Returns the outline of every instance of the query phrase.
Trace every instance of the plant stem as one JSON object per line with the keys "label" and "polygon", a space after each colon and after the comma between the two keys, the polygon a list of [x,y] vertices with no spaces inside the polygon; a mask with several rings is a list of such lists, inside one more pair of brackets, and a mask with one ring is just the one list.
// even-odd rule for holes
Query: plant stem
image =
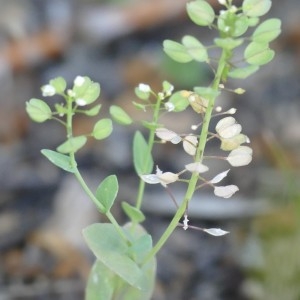
{"label": "plant stem", "polygon": [[[173,218],[169,225],[155,246],[154,246],[145,259],[144,262],[145,263],[152,259],[162,247],[176,228],[180,220],[183,216],[186,210],[186,208],[194,193],[198,179],[198,174],[194,172],[191,176],[184,199]],[[208,134],[208,130],[215,102],[216,96],[211,96],[208,100],[208,106],[205,115],[198,144],[195,158],[195,162],[200,162],[202,161]],[[214,80],[212,84],[212,89],[217,92],[219,87],[228,56],[227,52],[223,50],[220,58],[216,74]]]}
{"label": "plant stem", "polygon": [[[154,127],[150,129],[149,137],[148,138],[148,152],[146,157],[145,164],[146,166],[148,163],[147,159],[150,159],[154,143],[156,126],[152,126]],[[145,183],[144,181],[140,179],[137,197],[136,204],[136,208],[139,209],[141,208],[143,197],[144,197]],[[160,108],[162,99],[158,96],[157,95],[157,99],[154,110],[152,122],[153,125],[157,125],[159,117]]]}
{"label": "plant stem", "polygon": [[[75,154],[76,153],[73,152],[69,153],[69,155],[71,164],[75,171],[74,174],[79,183],[82,187],[85,192],[88,196],[91,199],[98,209],[101,212],[106,211],[105,210],[104,206],[100,203],[93,193],[87,185],[77,167],[77,163],[75,158]],[[70,139],[73,135],[72,124],[73,116],[73,112],[72,103],[71,99],[67,98],[66,100],[67,104],[67,120],[66,124],[67,138]],[[117,222],[111,213],[109,211],[105,213],[106,216],[109,220],[114,226],[116,230],[119,234],[124,240],[128,240],[122,229]]]}

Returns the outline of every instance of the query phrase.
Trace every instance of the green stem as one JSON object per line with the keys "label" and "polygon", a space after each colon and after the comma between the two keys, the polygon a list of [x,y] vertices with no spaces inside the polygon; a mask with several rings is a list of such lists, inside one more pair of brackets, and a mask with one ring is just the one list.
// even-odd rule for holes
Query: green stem
{"label": "green stem", "polygon": [[[93,193],[87,185],[81,174],[78,170],[74,151],[69,154],[71,164],[75,171],[74,174],[79,183],[82,187],[85,192],[92,201],[96,206],[100,212],[106,211],[105,210],[104,206],[100,203]],[[73,135],[72,125],[73,115],[72,103],[71,99],[67,98],[66,100],[67,104],[67,121],[66,125],[67,137],[68,139],[72,137]],[[108,212],[104,213],[111,223],[112,223],[119,234],[124,240],[128,240],[122,229],[117,222],[109,210]]]}
{"label": "green stem", "polygon": [[[194,172],[191,176],[187,190],[183,201],[173,218],[169,225],[157,243],[152,249],[144,260],[144,264],[154,257],[166,242],[170,236],[177,227],[180,220],[183,216],[186,210],[188,203],[191,199],[194,193],[198,180],[198,174]],[[195,158],[195,162],[200,162],[202,161],[208,134],[208,130],[215,102],[216,96],[212,96],[208,99],[209,103],[205,115],[202,127],[198,145]],[[212,88],[214,91],[218,91],[224,69],[225,69],[228,53],[225,51],[223,51],[220,58],[216,74],[214,80],[212,84]]]}
{"label": "green stem", "polygon": [[[136,203],[136,208],[139,209],[141,208],[143,197],[144,197],[145,183],[143,180],[140,180],[139,185]],[[148,139],[148,152],[146,157],[149,159],[151,155],[154,143],[155,137],[155,133],[156,127],[154,126],[150,130],[150,131]],[[157,95],[157,100],[155,106],[153,115],[152,124],[153,124],[157,125],[159,117],[160,108],[162,99],[158,96]],[[147,165],[149,161],[145,161],[145,165]]]}

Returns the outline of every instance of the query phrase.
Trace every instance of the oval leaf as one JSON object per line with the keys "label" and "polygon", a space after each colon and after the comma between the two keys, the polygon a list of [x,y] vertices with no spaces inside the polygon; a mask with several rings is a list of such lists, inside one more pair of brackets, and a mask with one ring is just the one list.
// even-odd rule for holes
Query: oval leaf
{"label": "oval leaf", "polygon": [[64,93],[65,90],[67,86],[67,84],[64,78],[62,77],[58,77],[53,79],[49,81],[50,85],[54,87],[56,92],[60,94]]}
{"label": "oval leaf", "polygon": [[212,24],[214,20],[215,16],[214,10],[208,2],[200,0],[196,0],[189,3],[187,3],[187,12],[191,20],[196,24],[202,26],[207,26]]}
{"label": "oval leaf", "polygon": [[118,183],[117,177],[114,175],[110,175],[103,180],[98,187],[96,191],[96,197],[97,199],[101,204],[104,208],[103,213],[107,213],[111,208],[117,196],[119,188]]}
{"label": "oval leaf", "polygon": [[251,65],[246,67],[240,68],[236,68],[230,71],[229,70],[228,76],[232,78],[237,78],[244,79],[248,77],[253,74],[259,70],[259,66],[253,65]]}
{"label": "oval leaf", "polygon": [[252,17],[259,17],[267,13],[271,7],[272,3],[271,4],[271,0],[244,0],[242,6],[243,11],[247,16]]}
{"label": "oval leaf", "polygon": [[142,211],[126,202],[122,202],[122,207],[127,216],[128,216],[133,223],[140,223],[144,221],[145,219],[145,217]]}
{"label": "oval leaf", "polygon": [[99,105],[97,105],[90,109],[83,111],[79,111],[82,113],[83,113],[88,116],[94,116],[98,115],[99,111],[100,112],[101,107],[100,103]]}
{"label": "oval leaf", "polygon": [[189,93],[187,96],[188,91],[180,91],[176,92],[170,97],[168,102],[165,103],[170,103],[171,106],[172,104],[173,109],[172,111],[176,112],[180,112],[185,110],[189,105],[188,97]]}
{"label": "oval leaf", "polygon": [[164,51],[166,54],[174,60],[181,63],[186,63],[192,61],[193,59],[190,55],[185,47],[181,44],[177,42],[170,40],[165,40],[163,43]]}
{"label": "oval leaf", "polygon": [[128,125],[132,123],[132,119],[130,117],[121,107],[114,105],[112,105],[109,110],[110,113],[113,119],[118,123],[122,125]]}
{"label": "oval leaf", "polygon": [[66,155],[64,155],[55,151],[47,149],[42,149],[41,152],[48,160],[58,167],[68,172],[74,173],[76,170],[76,166],[72,166],[70,157]]}
{"label": "oval leaf", "polygon": [[70,153],[74,153],[76,152],[84,146],[87,140],[86,136],[79,136],[77,137],[73,137],[69,139],[59,146],[57,147],[57,151],[61,153],[66,153],[64,154]]}
{"label": "oval leaf", "polygon": [[274,57],[275,54],[274,51],[269,48],[268,44],[253,42],[249,44],[245,50],[244,55],[245,59],[249,64],[254,65],[262,65],[266,64],[271,61]]}
{"label": "oval leaf", "polygon": [[272,18],[267,20],[263,22],[257,27],[252,36],[253,41],[261,43],[268,43],[274,40],[275,39],[280,35],[281,31],[281,20],[280,20],[276,18]]}
{"label": "oval leaf", "polygon": [[92,134],[96,140],[101,140],[106,138],[112,133],[113,127],[111,119],[107,118],[99,120],[95,125]]}
{"label": "oval leaf", "polygon": [[188,53],[194,60],[201,62],[208,62],[208,56],[206,48],[203,45],[203,44],[194,37],[192,36],[187,35],[183,37],[182,42],[184,46],[185,46]]}
{"label": "oval leaf", "polygon": [[52,117],[52,113],[50,107],[43,101],[39,99],[33,98],[28,102],[26,102],[26,110],[30,118],[34,121],[40,123],[44,122]]}

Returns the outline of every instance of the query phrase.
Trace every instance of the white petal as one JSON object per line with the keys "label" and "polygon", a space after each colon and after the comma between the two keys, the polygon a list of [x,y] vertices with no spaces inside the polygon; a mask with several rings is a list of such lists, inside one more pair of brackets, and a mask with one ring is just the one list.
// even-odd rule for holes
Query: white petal
{"label": "white petal", "polygon": [[209,234],[215,236],[221,236],[225,235],[229,233],[228,231],[225,231],[219,228],[211,228],[207,229],[204,229],[202,230]]}
{"label": "white petal", "polygon": [[196,163],[191,163],[187,165],[185,165],[186,170],[191,171],[189,172],[194,172],[203,173],[209,170],[209,168],[205,165],[203,165],[203,164],[199,162],[194,162]]}
{"label": "white petal", "polygon": [[160,180],[156,174],[149,174],[147,175],[141,175],[141,179],[145,182],[149,184],[155,184],[160,183]]}
{"label": "white petal", "polygon": [[42,90],[42,94],[44,97],[51,96],[55,95],[56,91],[55,89],[52,85],[48,84],[49,85],[45,85],[41,88]]}
{"label": "white petal", "polygon": [[179,137],[181,141],[181,138],[174,132],[165,128],[157,128],[155,132],[157,137],[161,139],[166,141],[170,141],[175,138],[176,140]]}
{"label": "white petal", "polygon": [[198,143],[197,137],[193,135],[188,135],[190,136],[186,136],[183,141],[183,147],[186,153],[188,153],[190,155],[195,155],[196,153],[196,147]]}
{"label": "white petal", "polygon": [[157,176],[160,181],[160,182],[163,186],[167,186],[166,185],[177,181],[178,179],[178,174],[177,174],[170,172],[165,172],[165,173],[158,175]]}
{"label": "white petal", "polygon": [[165,105],[166,110],[169,112],[173,111],[175,109],[175,105],[174,104],[170,102],[166,102]]}
{"label": "white petal", "polygon": [[74,85],[79,87],[82,86],[83,82],[84,84],[85,78],[82,76],[77,76],[74,81]]}
{"label": "white petal", "polygon": [[87,105],[87,103],[85,99],[79,98],[77,99],[76,100],[76,104],[79,106],[83,106]]}
{"label": "white petal", "polygon": [[177,136],[174,137],[169,141],[173,144],[177,144],[181,142],[182,141],[181,137],[177,135]]}
{"label": "white petal", "polygon": [[230,170],[229,168],[228,170],[220,173],[213,178],[210,182],[210,183],[214,184],[218,183],[225,178]]}
{"label": "white petal", "polygon": [[138,89],[142,92],[147,93],[151,91],[151,89],[149,85],[141,83],[140,85],[139,83]]}
{"label": "white petal", "polygon": [[253,152],[251,148],[247,146],[241,146],[231,151],[227,158],[227,160],[231,165],[235,167],[248,165],[251,162],[252,158],[252,154]]}
{"label": "white petal", "polygon": [[240,189],[235,185],[229,185],[227,186],[218,186],[214,188],[214,194],[219,197],[227,198],[231,197],[234,193],[238,191]]}

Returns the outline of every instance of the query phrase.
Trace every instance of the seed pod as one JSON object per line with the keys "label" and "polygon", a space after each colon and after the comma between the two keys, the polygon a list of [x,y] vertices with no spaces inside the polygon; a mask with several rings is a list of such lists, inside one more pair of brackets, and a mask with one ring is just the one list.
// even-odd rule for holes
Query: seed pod
{"label": "seed pod", "polygon": [[188,100],[190,104],[194,111],[200,114],[205,112],[208,105],[208,101],[204,98],[200,97],[198,94],[194,93],[190,93],[189,97],[188,95]]}

